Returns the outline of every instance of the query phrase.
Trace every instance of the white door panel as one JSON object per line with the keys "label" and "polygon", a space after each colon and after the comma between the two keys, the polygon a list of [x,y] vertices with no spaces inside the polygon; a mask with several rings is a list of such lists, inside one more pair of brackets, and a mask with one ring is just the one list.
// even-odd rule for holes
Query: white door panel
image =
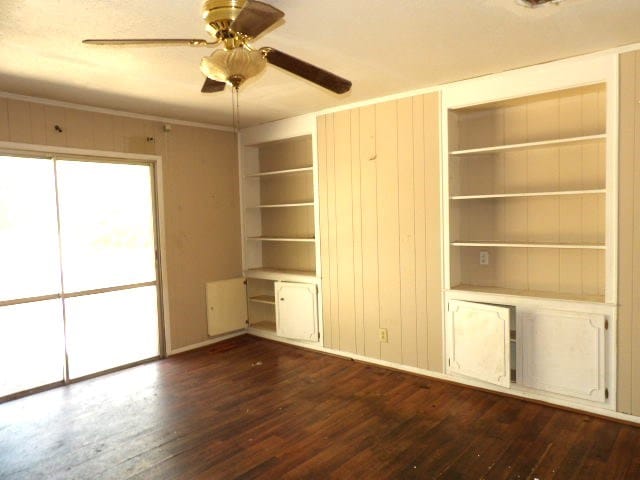
{"label": "white door panel", "polygon": [[447,328],[448,372],[462,375],[506,387],[510,387],[510,328],[511,318],[515,311],[514,307],[491,305],[453,300],[448,303]]}
{"label": "white door panel", "polygon": [[521,369],[521,381],[525,386],[579,398],[601,402],[605,400],[605,315],[579,312],[549,311],[540,310],[524,316],[520,319],[519,332],[519,353]]}
{"label": "white door panel", "polygon": [[208,324],[208,336],[214,336],[240,330],[246,327],[246,322],[248,317],[247,310],[246,288],[243,277],[206,283],[207,318]]}
{"label": "white door panel", "polygon": [[317,300],[316,286],[312,284],[293,283],[276,281],[275,285],[276,313],[276,325],[277,335],[286,338],[307,341],[318,341]]}

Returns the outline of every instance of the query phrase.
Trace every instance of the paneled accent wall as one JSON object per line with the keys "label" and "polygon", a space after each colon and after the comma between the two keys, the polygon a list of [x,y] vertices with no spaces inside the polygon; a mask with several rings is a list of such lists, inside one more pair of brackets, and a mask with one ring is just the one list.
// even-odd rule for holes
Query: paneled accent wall
{"label": "paneled accent wall", "polygon": [[[322,116],[318,120],[318,138],[324,339],[325,347],[439,372],[443,371],[442,358],[441,244],[440,215],[439,94],[433,93]],[[388,330],[388,344],[379,340],[379,328]]]}
{"label": "paneled accent wall", "polygon": [[[0,141],[133,153],[157,154],[162,156],[166,241],[166,259],[168,278],[163,279],[168,285],[172,344],[170,348],[175,349],[204,341],[208,338],[205,299],[205,283],[242,275],[238,173],[235,141],[233,133],[209,129],[173,125],[170,132],[163,132],[163,123],[4,98],[0,98]],[[63,131],[55,131],[55,124]]]}
{"label": "paneled accent wall", "polygon": [[619,298],[618,321],[618,410],[625,413],[640,415],[640,102],[640,51],[622,54],[620,60],[620,139],[619,186],[619,237],[618,294]]}

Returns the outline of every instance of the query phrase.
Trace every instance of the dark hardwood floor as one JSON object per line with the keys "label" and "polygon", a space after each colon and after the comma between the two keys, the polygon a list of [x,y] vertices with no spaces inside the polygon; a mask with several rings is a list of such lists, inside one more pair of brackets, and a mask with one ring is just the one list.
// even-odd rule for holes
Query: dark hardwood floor
{"label": "dark hardwood floor", "polygon": [[205,349],[0,404],[0,479],[229,479],[238,478],[381,479],[385,478],[512,479],[640,479],[640,428],[625,425],[312,352],[244,335]]}

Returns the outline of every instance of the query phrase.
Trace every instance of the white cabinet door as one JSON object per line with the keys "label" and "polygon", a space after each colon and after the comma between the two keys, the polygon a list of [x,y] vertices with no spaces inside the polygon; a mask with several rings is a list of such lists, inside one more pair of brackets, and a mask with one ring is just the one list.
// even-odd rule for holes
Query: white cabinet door
{"label": "white cabinet door", "polygon": [[448,304],[446,331],[448,364],[447,371],[506,387],[510,387],[510,329],[511,319],[515,311],[515,307],[491,305],[454,300],[450,300]]}
{"label": "white cabinet door", "polygon": [[520,381],[526,386],[546,391],[594,401],[605,401],[605,316],[600,314],[592,314],[581,312],[570,312],[546,310],[539,310],[523,316],[519,319],[518,354],[521,367]]}
{"label": "white cabinet door", "polygon": [[294,283],[274,281],[276,305],[276,335],[286,338],[305,341],[318,341],[317,299],[316,284],[310,284]]}
{"label": "white cabinet door", "polygon": [[207,322],[208,324],[208,336],[214,336],[219,335],[246,328],[247,317],[247,310],[246,289],[243,277],[232,279],[206,283]]}

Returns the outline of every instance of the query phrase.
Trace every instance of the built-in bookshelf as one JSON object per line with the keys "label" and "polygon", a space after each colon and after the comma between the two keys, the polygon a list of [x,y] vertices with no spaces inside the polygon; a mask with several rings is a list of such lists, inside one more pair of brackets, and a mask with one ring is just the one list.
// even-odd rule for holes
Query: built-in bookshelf
{"label": "built-in bookshelf", "polygon": [[314,163],[312,145],[312,134],[283,139],[243,146],[242,170],[244,217],[244,252],[250,326],[265,331],[276,332],[276,299],[274,293],[274,283],[278,281],[300,282],[307,283],[316,281],[316,238],[315,215],[316,203],[314,183]]}
{"label": "built-in bookshelf", "polygon": [[604,83],[448,110],[448,196],[449,284],[450,289],[506,293],[529,296],[604,302],[606,285],[607,226],[607,180],[606,89]]}

